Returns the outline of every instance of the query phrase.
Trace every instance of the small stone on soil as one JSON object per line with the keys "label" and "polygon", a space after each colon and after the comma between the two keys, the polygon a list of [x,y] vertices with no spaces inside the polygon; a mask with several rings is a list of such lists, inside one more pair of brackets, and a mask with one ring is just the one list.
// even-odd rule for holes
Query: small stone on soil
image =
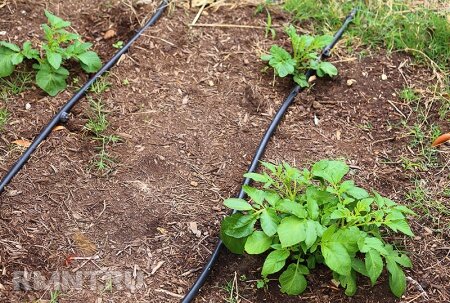
{"label": "small stone on soil", "polygon": [[387,75],[383,73],[381,76],[381,79],[384,81],[388,79]]}
{"label": "small stone on soil", "polygon": [[26,103],[25,108],[27,110],[31,109],[31,104],[30,103]]}
{"label": "small stone on soil", "polygon": [[348,79],[346,82],[347,86],[352,86],[354,83],[358,82],[354,79]]}
{"label": "small stone on soil", "polygon": [[109,39],[114,37],[115,35],[116,37],[116,31],[112,29],[111,29],[107,31],[106,31],[103,37],[105,38],[103,39]]}
{"label": "small stone on soil", "polygon": [[190,185],[191,183],[191,186],[196,187],[198,186],[198,182],[194,181],[191,181]]}

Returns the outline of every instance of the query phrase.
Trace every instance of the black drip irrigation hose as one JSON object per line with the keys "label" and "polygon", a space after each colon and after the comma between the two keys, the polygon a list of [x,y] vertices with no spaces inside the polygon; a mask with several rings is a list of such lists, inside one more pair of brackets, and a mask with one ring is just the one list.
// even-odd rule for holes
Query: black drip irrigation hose
{"label": "black drip irrigation hose", "polygon": [[[300,86],[296,85],[286,98],[267,129],[258,147],[251,163],[248,169],[247,173],[255,172],[264,153],[268,143],[277,127],[284,116],[287,110],[294,100],[298,93],[303,90]],[[223,245],[223,243],[220,239],[210,258],[204,267],[201,273],[189,291],[182,300],[181,303],[190,303],[196,296],[209,275],[213,266],[216,262]],[[323,49],[319,57],[319,61],[326,57],[330,56],[330,51],[340,39],[348,26],[356,14],[357,10],[355,7],[346,18],[342,26],[335,34],[332,42]],[[251,181],[249,178],[244,178],[238,197],[239,198],[245,198],[245,193],[242,187],[245,185],[249,185]],[[306,79],[308,79],[316,72],[313,70],[308,70],[306,73]]]}
{"label": "black drip irrigation hose", "polygon": [[11,180],[21,169],[41,142],[45,140],[52,131],[55,126],[59,123],[67,122],[69,113],[75,104],[82,98],[93,83],[106,72],[112,68],[124,53],[126,53],[130,47],[142,34],[145,30],[155,24],[158,19],[160,18],[168,4],[168,0],[162,0],[161,4],[158,7],[153,15],[139,31],[119,50],[116,53],[95,75],[86,82],[80,90],[76,92],[74,96],[68,101],[65,104],[45,127],[21,156],[10,169],[0,182],[0,194],[3,192],[5,187]]}

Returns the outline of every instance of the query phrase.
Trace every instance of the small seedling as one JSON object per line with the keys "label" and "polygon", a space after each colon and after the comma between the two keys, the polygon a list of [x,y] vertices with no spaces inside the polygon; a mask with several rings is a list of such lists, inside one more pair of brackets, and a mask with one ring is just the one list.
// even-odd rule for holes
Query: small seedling
{"label": "small seedling", "polygon": [[14,71],[16,66],[23,62],[24,59],[34,60],[33,68],[37,71],[35,80],[37,85],[51,96],[54,96],[65,89],[67,85],[66,80],[69,75],[69,71],[63,67],[65,61],[72,59],[80,63],[83,70],[88,73],[96,72],[101,66],[101,60],[94,51],[88,50],[92,47],[91,43],[82,42],[79,35],[69,32],[65,28],[69,27],[71,23],[56,16],[47,11],[44,11],[49,23],[42,25],[45,40],[40,44],[40,50],[33,48],[31,41],[24,42],[22,48],[12,43],[0,41],[0,78],[10,76]]}
{"label": "small seedling", "polygon": [[19,94],[28,89],[32,81],[32,74],[28,72],[16,72],[13,76],[6,78],[0,78],[0,95],[3,100],[7,100],[11,95],[15,95]]}
{"label": "small seedling", "polygon": [[99,78],[98,78],[92,85],[89,90],[94,93],[96,94],[100,94],[104,92],[109,90],[109,89],[112,85],[111,83],[107,81],[107,76],[103,76]]}
{"label": "small seedling", "polygon": [[60,291],[58,290],[54,290],[56,291],[51,291],[50,294],[50,299],[49,303],[58,303],[58,299],[60,294]]}
{"label": "small seedling", "polygon": [[416,94],[411,88],[407,87],[404,88],[404,89],[400,91],[399,96],[401,99],[409,103],[414,102],[412,101],[416,101],[420,98]]}
{"label": "small seedling", "polygon": [[112,46],[117,49],[121,49],[123,47],[124,43],[123,41],[119,41],[115,42]]}
{"label": "small seedling", "polygon": [[242,187],[249,199],[230,198],[224,201],[225,206],[238,211],[223,220],[221,226],[221,237],[226,247],[235,253],[261,254],[269,252],[262,267],[262,278],[258,283],[258,287],[262,287],[268,282],[268,276],[283,271],[279,277],[281,291],[290,295],[300,295],[307,287],[306,275],[319,264],[324,264],[332,270],[334,280],[346,289],[345,293],[351,297],[357,290],[356,279],[357,273],[367,276],[374,286],[386,265],[391,291],[400,298],[406,289],[406,277],[401,267],[412,267],[411,262],[407,255],[395,249],[386,239],[386,229],[414,236],[407,222],[406,215],[416,214],[406,207],[380,195],[375,191],[371,194],[350,180],[342,180],[349,171],[349,167],[342,161],[321,160],[313,165],[311,170],[305,169],[301,171],[285,163],[278,165],[262,162],[267,171],[263,173],[250,173],[243,175],[261,184],[261,188],[246,186]]}
{"label": "small seedling", "polygon": [[306,79],[305,72],[309,69],[315,70],[318,77],[322,77],[326,75],[331,76],[335,76],[338,72],[335,66],[328,62],[323,62],[319,61],[319,51],[331,42],[333,38],[329,35],[317,36],[303,35],[299,36],[292,25],[286,29],[286,32],[290,38],[293,51],[292,55],[285,49],[277,45],[273,45],[270,49],[270,54],[263,54],[260,58],[264,61],[268,61],[268,63],[274,70],[276,75],[280,77],[293,76],[293,80],[301,87],[309,87],[308,79]]}
{"label": "small seedling", "polygon": [[9,113],[6,108],[0,108],[0,130],[4,130],[3,129],[7,122],[9,118]]}
{"label": "small seedling", "polygon": [[91,113],[88,121],[85,125],[85,129],[91,133],[92,133],[94,140],[100,142],[100,145],[96,148],[98,151],[94,157],[93,164],[97,170],[102,172],[109,171],[114,161],[107,152],[108,145],[116,143],[120,141],[120,137],[113,135],[106,135],[105,133],[109,125],[107,118],[107,114],[103,104],[101,100],[95,100],[92,98],[88,98],[90,103],[90,107]]}

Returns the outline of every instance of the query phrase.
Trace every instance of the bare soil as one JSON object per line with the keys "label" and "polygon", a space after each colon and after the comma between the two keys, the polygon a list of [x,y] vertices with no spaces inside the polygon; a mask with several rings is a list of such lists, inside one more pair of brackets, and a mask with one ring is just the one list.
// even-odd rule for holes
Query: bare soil
{"label": "bare soil", "polygon": [[[187,27],[199,10],[176,6],[146,33],[110,73],[107,79],[113,86],[102,95],[89,94],[106,104],[110,125],[108,133],[119,135],[123,140],[107,149],[115,161],[112,171],[107,175],[96,172],[91,165],[98,144],[83,128],[88,118],[88,103],[84,100],[77,105],[64,129],[52,133],[0,197],[0,302],[32,302],[51,299],[47,288],[36,291],[13,290],[14,271],[40,272],[48,279],[55,271],[78,272],[94,271],[132,273],[136,283],[140,273],[144,280],[135,289],[108,287],[108,278],[98,274],[96,288],[66,289],[61,292],[58,302],[178,302],[193,283],[217,242],[220,221],[228,212],[222,205],[223,199],[236,194],[245,171],[266,127],[293,84],[290,80],[274,80],[272,73],[261,73],[264,65],[258,58],[261,51],[268,49],[274,41],[264,35],[264,16],[254,16],[254,7],[223,7],[204,11],[198,22],[255,25],[261,29],[232,27]],[[317,80],[312,88],[299,95],[271,142],[264,161],[287,161],[301,168],[323,158],[343,158],[352,166],[351,175],[361,187],[372,188],[401,203],[412,186],[411,180],[418,176],[404,171],[399,160],[408,153],[409,138],[401,124],[403,116],[415,115],[414,110],[398,98],[398,93],[406,84],[424,88],[434,81],[429,71],[415,66],[409,57],[396,53],[390,55],[380,52],[363,57],[345,55],[340,43],[330,60],[336,64],[340,72],[336,78]],[[386,273],[373,289],[368,280],[360,277],[358,293],[350,299],[333,284],[329,270],[320,267],[310,275],[308,289],[302,296],[290,297],[280,294],[275,282],[266,290],[257,290],[255,281],[262,263],[261,259],[248,256],[235,256],[225,250],[195,302],[229,302],[225,285],[237,277],[241,302],[448,302],[450,279],[449,219],[436,212],[434,221],[420,217],[412,218],[411,224],[417,238],[411,239],[392,234],[392,240],[411,254],[414,268],[405,272],[409,278],[406,295],[399,301],[390,293]],[[154,10],[155,4],[131,8],[126,1],[66,1],[7,1],[0,8],[0,28],[13,43],[38,38],[45,8],[72,22],[72,27],[94,44],[104,61],[113,56],[113,42],[127,39]],[[11,113],[11,119],[1,134],[0,149],[0,169],[3,175],[24,150],[10,143],[17,139],[32,140],[55,112],[73,93],[76,83],[69,90],[52,99],[35,87],[3,103]],[[438,154],[439,168],[420,173],[419,177],[433,186],[449,186],[449,153],[444,151]],[[288,15],[276,13],[273,23],[281,25],[288,21]],[[111,40],[103,40],[103,35],[111,27],[119,34]],[[445,207],[449,207],[450,201],[442,196]],[[92,260],[74,258],[99,256]],[[346,84],[349,79],[357,80],[350,86]],[[25,103],[31,103],[31,109],[25,109]],[[438,115],[433,106],[430,115]],[[315,126],[314,115],[320,120]]]}

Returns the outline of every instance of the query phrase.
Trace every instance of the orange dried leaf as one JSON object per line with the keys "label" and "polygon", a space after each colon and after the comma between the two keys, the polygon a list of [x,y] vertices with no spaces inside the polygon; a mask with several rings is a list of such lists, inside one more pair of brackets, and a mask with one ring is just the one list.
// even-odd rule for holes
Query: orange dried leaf
{"label": "orange dried leaf", "polygon": [[52,131],[55,131],[64,130],[67,128],[63,127],[65,126],[59,125],[55,127],[54,127]]}
{"label": "orange dried leaf", "polygon": [[450,133],[446,133],[446,134],[441,135],[432,143],[432,147],[434,147],[442,144],[448,141],[450,141]]}
{"label": "orange dried leaf", "polygon": [[20,139],[18,140],[12,141],[12,143],[22,147],[29,147],[31,144],[31,142],[27,140],[24,140]]}

